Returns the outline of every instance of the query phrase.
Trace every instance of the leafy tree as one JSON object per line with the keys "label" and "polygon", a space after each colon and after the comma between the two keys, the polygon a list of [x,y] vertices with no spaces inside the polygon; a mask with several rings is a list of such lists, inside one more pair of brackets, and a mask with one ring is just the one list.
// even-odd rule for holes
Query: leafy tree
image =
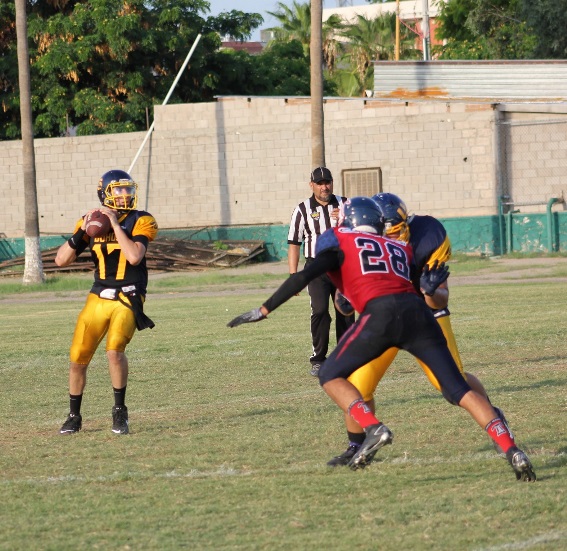
{"label": "leafy tree", "polygon": [[310,92],[310,80],[309,59],[304,57],[302,45],[297,40],[285,43],[274,43],[258,57],[259,68],[266,76],[264,94],[277,96],[290,95],[299,95],[308,96]]}
{"label": "leafy tree", "polygon": [[439,25],[437,29],[437,36],[446,41],[443,46],[434,48],[434,52],[442,59],[529,59],[534,57],[537,39],[527,21],[522,6],[523,0],[450,0],[446,3],[441,3],[438,18]]}
{"label": "leafy tree", "polygon": [[269,44],[260,54],[253,56],[244,51],[224,50],[215,56],[215,63],[210,65],[211,72],[209,76],[214,87],[217,95],[227,95],[236,94],[240,95],[289,96],[308,96],[310,92],[310,80],[309,59],[304,56],[302,45],[299,41],[293,40],[288,42],[274,42]]}
{"label": "leafy tree", "polygon": [[353,71],[348,68],[338,68],[330,78],[331,81],[335,87],[337,95],[341,97],[353,97],[360,96],[363,92],[363,88],[356,75]]}
{"label": "leafy tree", "polygon": [[[281,42],[297,40],[303,45],[304,53],[306,57],[310,55],[311,29],[311,7],[310,2],[300,3],[294,0],[291,7],[281,2],[277,4],[278,10],[274,12],[267,12],[280,22],[281,26],[267,29],[274,32],[276,42]],[[336,40],[336,34],[344,27],[341,18],[335,14],[322,23],[322,39],[323,63],[332,74],[341,51],[340,42]]]}
{"label": "leafy tree", "polygon": [[[204,17],[209,10],[209,3],[204,0],[104,0],[48,0],[40,2],[28,0],[29,45],[32,62],[32,104],[35,117],[34,128],[36,136],[58,136],[66,133],[68,126],[74,126],[78,134],[96,134],[145,129],[146,110],[162,102],[197,35],[202,33],[202,39],[191,60],[191,65],[179,82],[170,102],[208,101],[215,95],[215,79],[211,77],[210,65],[214,65],[220,46],[220,34],[242,39],[248,38],[262,20],[260,14],[247,14],[234,10],[217,17]],[[19,138],[18,91],[16,81],[15,34],[13,30],[13,7],[2,2],[0,10],[0,100],[2,104],[0,138]]]}
{"label": "leafy tree", "polygon": [[[349,40],[344,58],[350,61],[353,73],[359,83],[359,95],[364,89],[372,88],[374,75],[372,61],[394,59],[396,13],[386,14],[370,19],[363,15],[357,15],[354,23],[346,25],[341,35]],[[414,47],[414,36],[410,34],[409,30],[404,28],[401,32],[400,39],[400,59],[418,58],[419,53]]]}
{"label": "leafy tree", "polygon": [[567,34],[565,30],[567,29],[567,11],[564,4],[555,0],[539,0],[536,2],[525,0],[521,0],[522,12],[524,14],[527,25],[532,29],[535,37],[537,37],[534,53],[534,57],[538,59],[567,59]]}
{"label": "leafy tree", "polygon": [[20,123],[18,82],[17,43],[15,17],[15,4],[11,2],[1,2],[0,7],[0,138],[14,138],[20,135]]}
{"label": "leafy tree", "polygon": [[229,12],[223,12],[215,18],[208,18],[208,24],[212,30],[216,30],[221,36],[227,36],[236,41],[243,41],[250,38],[252,30],[256,28],[263,22],[263,18],[259,14],[253,13],[247,13],[237,10],[232,10]]}
{"label": "leafy tree", "polygon": [[471,11],[467,20],[467,24],[476,37],[481,37],[488,55],[490,59],[528,59],[533,57],[536,39],[522,15],[521,0],[477,0],[476,4]]}
{"label": "leafy tree", "polygon": [[293,40],[297,40],[302,44],[306,57],[309,53],[311,31],[311,16],[310,3],[301,3],[293,0],[291,7],[281,1],[277,3],[278,10],[273,12],[268,11],[267,13],[279,21],[280,26],[267,29],[274,32],[275,40],[282,42]]}

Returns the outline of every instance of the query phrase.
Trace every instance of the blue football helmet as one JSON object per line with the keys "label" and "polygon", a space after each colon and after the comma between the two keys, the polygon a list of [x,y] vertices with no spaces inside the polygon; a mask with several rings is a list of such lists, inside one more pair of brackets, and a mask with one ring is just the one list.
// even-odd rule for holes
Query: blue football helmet
{"label": "blue football helmet", "polygon": [[378,205],[384,217],[384,226],[385,230],[384,235],[399,234],[396,238],[407,242],[409,238],[408,217],[408,213],[405,203],[397,196],[391,193],[380,193],[373,196],[372,198]]}
{"label": "blue football helmet", "polygon": [[366,197],[354,197],[349,199],[342,205],[342,209],[338,225],[359,231],[382,235],[384,228],[384,217],[379,207],[373,199]]}

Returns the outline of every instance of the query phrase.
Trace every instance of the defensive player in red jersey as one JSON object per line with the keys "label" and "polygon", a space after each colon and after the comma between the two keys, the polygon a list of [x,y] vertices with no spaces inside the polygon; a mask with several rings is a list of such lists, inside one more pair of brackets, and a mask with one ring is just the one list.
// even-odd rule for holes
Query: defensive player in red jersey
{"label": "defensive player in red jersey", "polygon": [[[323,364],[319,372],[320,383],[327,394],[344,412],[349,414],[365,431],[365,439],[357,452],[348,463],[352,469],[363,467],[371,461],[378,449],[392,442],[393,434],[375,415],[365,402],[361,394],[348,379],[355,371],[392,347],[406,350],[428,366],[443,389],[443,394],[449,401],[466,409],[473,418],[503,450],[518,479],[535,480],[533,468],[526,454],[516,447],[513,437],[487,399],[469,386],[452,358],[444,336],[430,309],[416,291],[412,283],[413,252],[408,244],[382,237],[385,222],[378,206],[371,198],[357,197],[347,201],[344,207],[340,226],[326,231],[318,240],[315,261],[303,270],[292,276],[260,307],[235,317],[228,325],[234,327],[244,323],[261,321],[272,311],[305,287],[311,279],[327,272],[335,285],[361,314]],[[445,265],[435,265],[420,276],[420,287],[431,294],[448,278],[448,271]]]}
{"label": "defensive player in red jersey", "polygon": [[[446,338],[448,346],[455,362],[465,377],[471,388],[488,398],[486,391],[478,378],[470,373],[465,373],[451,324],[448,306],[449,294],[448,281],[443,282],[432,295],[423,294],[419,288],[419,276],[424,269],[429,269],[435,262],[439,264],[448,262],[451,256],[451,244],[443,224],[435,218],[427,215],[417,215],[409,216],[405,203],[397,196],[391,193],[380,193],[372,197],[377,203],[382,212],[385,222],[384,235],[392,239],[409,242],[412,247],[417,278],[414,276],[414,285],[432,311]],[[397,355],[398,349],[392,347],[381,356],[355,372],[349,379],[360,392],[368,406],[374,411],[374,393],[378,384]],[[345,415],[345,421],[349,443],[347,448],[343,453],[332,458],[327,464],[333,467],[347,464],[354,455],[365,438],[365,433],[350,416]],[[427,365],[419,362],[430,382],[437,390],[442,391],[439,383]],[[337,296],[337,307],[347,312],[348,302]],[[507,421],[501,409],[494,407],[500,418],[507,424]]]}
{"label": "defensive player in red jersey", "polygon": [[[106,351],[114,397],[112,433],[129,434],[128,413],[125,400],[129,364],[124,350],[136,331],[155,325],[143,312],[143,304],[146,294],[148,275],[145,256],[148,245],[157,235],[157,223],[151,214],[137,210],[137,186],[128,173],[121,170],[112,170],[105,173],[99,181],[97,193],[102,206],[91,210],[77,222],[73,236],[59,248],[55,261],[57,265],[63,267],[72,263],[88,246],[95,266],[94,282],[85,305],[78,318],[70,351],[69,391],[70,395],[70,414],[60,430],[60,434],[73,434],[82,429],[81,404],[87,378],[87,368],[99,344],[106,334]],[[86,233],[86,218],[93,210],[100,210],[110,218],[111,229],[108,235],[91,239]]]}

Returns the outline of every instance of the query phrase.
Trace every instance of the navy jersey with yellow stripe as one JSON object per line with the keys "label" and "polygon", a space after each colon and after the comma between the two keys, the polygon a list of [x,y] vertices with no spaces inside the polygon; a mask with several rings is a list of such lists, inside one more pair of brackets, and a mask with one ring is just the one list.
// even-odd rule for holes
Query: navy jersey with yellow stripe
{"label": "navy jersey with yellow stripe", "polygon": [[425,215],[414,215],[409,222],[410,237],[409,241],[413,249],[415,263],[420,274],[427,263],[430,267],[436,259],[439,263],[446,262],[450,259],[451,253],[451,245],[446,231],[442,223],[433,217]]}
{"label": "navy jersey with yellow stripe", "polygon": [[[451,256],[451,244],[445,228],[441,222],[432,216],[424,215],[414,215],[409,221],[410,236],[409,241],[412,247],[414,254],[414,262],[417,268],[416,272],[417,276],[414,282],[415,287],[419,292],[419,276],[426,264],[430,266],[437,260],[439,264],[443,262],[448,262]],[[449,313],[447,309],[437,311],[433,310],[436,315],[446,315]]]}
{"label": "navy jersey with yellow stripe", "polygon": [[[77,249],[77,256],[90,246],[92,259],[95,265],[95,274],[93,287],[90,291],[98,294],[103,288],[119,288],[131,285],[136,285],[137,291],[142,295],[146,294],[148,275],[145,256],[139,264],[134,266],[127,261],[112,230],[108,235],[96,238],[90,238],[85,235],[84,239]],[[141,243],[147,248],[149,243],[156,237],[158,229],[157,224],[152,215],[144,211],[133,210],[119,218],[120,226],[132,241]],[[77,224],[75,231],[82,225],[82,218]]]}

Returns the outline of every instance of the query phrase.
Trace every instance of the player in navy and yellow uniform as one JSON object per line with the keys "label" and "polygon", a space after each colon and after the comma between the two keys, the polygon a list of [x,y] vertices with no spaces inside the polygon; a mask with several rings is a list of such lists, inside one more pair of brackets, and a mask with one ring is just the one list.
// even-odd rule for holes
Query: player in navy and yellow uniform
{"label": "player in navy and yellow uniform", "polygon": [[[373,197],[383,212],[385,220],[384,234],[390,238],[405,242],[409,242],[413,250],[416,269],[413,284],[423,297],[441,328],[455,362],[472,389],[488,398],[486,391],[476,376],[464,372],[462,363],[451,324],[448,306],[449,291],[447,281],[440,285],[432,296],[422,293],[419,287],[419,276],[425,268],[446,263],[451,258],[451,244],[443,224],[433,216],[421,215],[408,216],[407,209],[403,201],[392,193],[381,193]],[[398,348],[392,348],[384,354],[354,373],[349,379],[360,392],[370,408],[374,409],[374,393],[380,381],[398,353]],[[345,421],[349,443],[346,451],[327,462],[329,466],[347,465],[358,449],[365,437],[364,431],[349,417],[345,415]],[[418,359],[420,365],[431,383],[437,390],[441,391],[441,386],[429,367]],[[499,408],[494,408],[505,423],[506,421],[503,413]]]}
{"label": "player in navy and yellow uniform", "polygon": [[[393,347],[407,351],[430,367],[447,400],[464,408],[504,451],[518,479],[536,480],[532,466],[526,454],[516,447],[513,437],[488,400],[469,386],[453,359],[445,338],[429,307],[415,289],[412,279],[414,266],[412,248],[408,243],[383,237],[384,218],[378,204],[370,198],[356,197],[345,202],[339,227],[327,230],[317,240],[315,260],[302,271],[290,276],[262,306],[240,315],[228,323],[230,327],[265,319],[269,313],[294,296],[313,279],[326,272],[340,292],[346,296],[360,316],[344,335],[319,370],[319,381],[328,396],[365,431],[365,439],[348,464],[354,470],[370,462],[379,448],[392,442],[393,436],[390,430],[379,421],[349,378],[354,372]],[[447,278],[448,272],[444,265],[435,265],[419,274],[419,287],[431,296]]]}
{"label": "player in navy and yellow uniform", "polygon": [[[128,173],[121,170],[112,170],[105,173],[100,179],[97,192],[102,206],[91,210],[76,224],[74,234],[58,251],[55,261],[61,267],[71,264],[86,248],[90,248],[91,254],[95,267],[94,282],[84,307],[78,317],[70,351],[70,373],[69,378],[70,414],[60,430],[61,434],[77,433],[82,427],[82,417],[80,411],[88,366],[99,344],[106,335],[106,352],[114,395],[114,405],[112,411],[114,433],[125,434],[129,433],[128,414],[125,399],[128,371],[128,361],[124,351],[137,329],[155,326],[142,310],[147,289],[148,275],[145,256],[148,245],[156,237],[158,229],[156,221],[150,213],[137,210],[137,186]],[[86,234],[86,220],[89,214],[98,209],[109,217],[111,224],[110,232],[105,236],[93,238]]]}

